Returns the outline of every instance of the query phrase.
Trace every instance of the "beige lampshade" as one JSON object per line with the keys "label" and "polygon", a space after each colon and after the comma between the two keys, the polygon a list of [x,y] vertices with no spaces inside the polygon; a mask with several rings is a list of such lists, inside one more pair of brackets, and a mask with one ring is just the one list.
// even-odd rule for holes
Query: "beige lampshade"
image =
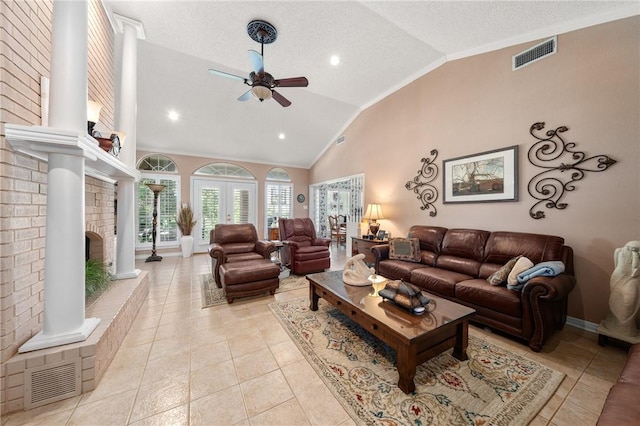
{"label": "beige lampshade", "polygon": [[124,145],[124,144],[126,137],[126,133],[121,131],[113,131],[112,134],[117,134],[120,142],[120,147],[121,149]]}
{"label": "beige lampshade", "polygon": [[96,123],[99,121],[100,113],[102,106],[102,105],[96,102],[92,101],[88,101],[87,104],[87,121],[91,122]]}
{"label": "beige lampshade", "polygon": [[376,203],[373,203],[368,205],[364,218],[375,223],[376,221],[380,219],[384,219],[384,217],[381,209],[381,205]]}

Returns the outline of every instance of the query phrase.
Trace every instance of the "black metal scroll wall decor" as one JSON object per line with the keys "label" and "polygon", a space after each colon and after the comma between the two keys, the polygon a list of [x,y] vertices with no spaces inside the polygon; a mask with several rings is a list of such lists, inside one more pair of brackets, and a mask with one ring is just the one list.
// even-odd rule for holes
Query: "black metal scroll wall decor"
{"label": "black metal scroll wall decor", "polygon": [[566,193],[576,190],[574,183],[583,179],[587,172],[602,172],[617,162],[606,155],[598,155],[587,158],[585,153],[575,149],[576,145],[574,142],[565,142],[560,135],[569,130],[567,126],[561,126],[553,130],[547,130],[544,138],[535,133],[544,130],[545,122],[536,122],[530,128],[530,134],[538,140],[531,147],[528,152],[528,158],[531,164],[544,170],[533,177],[528,184],[528,192],[534,199],[538,200],[529,210],[530,216],[534,219],[540,219],[545,218],[545,212],[538,210],[542,204],[549,209],[565,209],[569,204],[562,201]]}
{"label": "black metal scroll wall decor", "polygon": [[408,181],[405,185],[405,189],[412,191],[417,194],[417,198],[422,202],[421,210],[430,210],[429,215],[434,218],[437,214],[437,209],[433,203],[438,200],[438,191],[436,187],[431,184],[438,176],[438,167],[434,162],[437,157],[438,151],[434,149],[430,153],[432,158],[421,158],[422,167],[412,181]]}

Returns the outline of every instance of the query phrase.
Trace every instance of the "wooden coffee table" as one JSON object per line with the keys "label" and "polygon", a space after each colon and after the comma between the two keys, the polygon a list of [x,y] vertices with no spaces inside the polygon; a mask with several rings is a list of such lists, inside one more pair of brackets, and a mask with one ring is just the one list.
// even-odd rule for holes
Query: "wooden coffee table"
{"label": "wooden coffee table", "polygon": [[318,308],[318,302],[320,298],[324,299],[379,339],[397,351],[397,366],[399,377],[398,386],[404,393],[412,393],[415,389],[414,379],[417,365],[453,347],[453,356],[460,360],[468,359],[466,352],[468,341],[468,320],[475,314],[475,310],[445,299],[427,294],[436,308],[419,316],[415,315],[388,301],[383,301],[381,297],[372,295],[374,289],[370,286],[360,287],[343,284],[341,271],[331,271],[308,275],[310,298],[310,309],[315,312]]}

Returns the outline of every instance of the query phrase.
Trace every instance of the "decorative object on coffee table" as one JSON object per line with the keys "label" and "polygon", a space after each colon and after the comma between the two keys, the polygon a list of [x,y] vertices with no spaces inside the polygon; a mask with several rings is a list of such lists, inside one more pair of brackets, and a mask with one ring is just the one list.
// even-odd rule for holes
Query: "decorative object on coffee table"
{"label": "decorative object on coffee table", "polygon": [[371,282],[368,277],[375,273],[375,269],[366,265],[364,261],[365,255],[363,254],[357,254],[347,260],[343,269],[343,273],[342,277],[345,284],[359,286],[366,286],[371,285]]}
{"label": "decorative object on coffee table", "polygon": [[151,183],[147,183],[146,186],[152,191],[154,195],[154,199],[153,203],[154,207],[153,211],[152,230],[152,254],[144,261],[147,262],[161,261],[163,257],[156,254],[157,223],[158,207],[158,198],[161,191],[165,189],[166,185],[160,184]]}
{"label": "decorative object on coffee table", "polygon": [[607,336],[630,343],[640,343],[640,334],[637,327],[638,315],[640,311],[640,241],[628,241],[624,247],[615,249],[614,254],[615,268],[610,279],[609,313],[597,328],[600,343],[604,344]]}
{"label": "decorative object on coffee table", "polygon": [[437,201],[439,193],[436,187],[430,183],[438,177],[438,167],[435,163],[438,153],[436,149],[430,151],[432,158],[421,158],[422,166],[412,181],[408,181],[405,185],[405,188],[414,192],[422,203],[421,210],[427,210],[434,209],[428,213],[432,217],[437,216],[437,209],[433,203]]}
{"label": "decorative object on coffee table", "polygon": [[535,132],[544,130],[545,122],[537,122],[531,126],[529,132],[537,141],[532,145],[527,154],[530,163],[534,166],[545,169],[530,179],[527,187],[530,196],[537,200],[529,210],[530,217],[537,219],[545,218],[545,213],[540,210],[535,210],[541,206],[563,210],[569,205],[562,201],[565,194],[576,189],[575,183],[583,179],[588,172],[601,172],[606,170],[617,162],[617,161],[605,155],[598,155],[586,158],[586,153],[575,150],[576,142],[565,142],[560,134],[570,130],[565,126],[560,126],[553,130],[548,130],[545,135],[538,136]]}

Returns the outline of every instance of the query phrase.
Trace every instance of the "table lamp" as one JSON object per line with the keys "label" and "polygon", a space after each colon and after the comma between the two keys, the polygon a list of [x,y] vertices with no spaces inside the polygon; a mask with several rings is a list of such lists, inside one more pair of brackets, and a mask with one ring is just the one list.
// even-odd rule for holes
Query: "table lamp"
{"label": "table lamp", "polygon": [[374,203],[368,205],[364,218],[369,221],[369,230],[374,236],[378,233],[380,226],[377,222],[378,219],[384,219],[381,208],[380,204]]}

